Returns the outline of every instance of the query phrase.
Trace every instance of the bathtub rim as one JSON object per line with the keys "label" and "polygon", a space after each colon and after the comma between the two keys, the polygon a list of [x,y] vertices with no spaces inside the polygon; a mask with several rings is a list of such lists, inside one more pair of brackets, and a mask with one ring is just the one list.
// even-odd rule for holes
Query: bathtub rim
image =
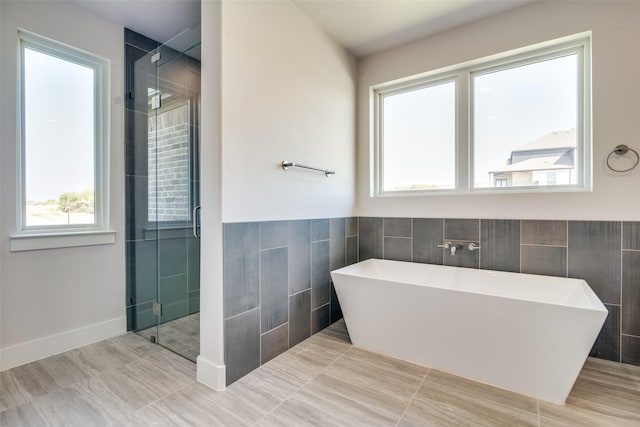
{"label": "bathtub rim", "polygon": [[[365,279],[416,286],[438,289],[459,293],[469,293],[508,300],[519,301],[583,310],[589,310],[602,312],[608,315],[608,311],[605,305],[595,293],[587,281],[583,279],[555,276],[550,276],[527,273],[511,272],[504,271],[433,264],[411,262],[405,261],[389,260],[377,258],[370,258],[350,265],[333,270],[330,272],[332,279],[334,274]],[[370,274],[368,275],[355,273],[351,270],[362,269],[364,264],[373,264],[371,263],[412,265],[435,267],[450,270],[462,269],[483,274],[483,272],[497,273],[499,275],[515,275],[521,277],[534,277],[538,280],[549,279],[556,280],[560,279],[567,281],[577,282],[585,294],[584,296],[590,305],[585,304],[581,305],[576,304],[544,301],[535,299],[519,298],[512,296],[507,296],[489,292],[482,292],[466,289],[456,289],[448,287],[438,286],[428,283],[405,280],[396,280],[389,278],[376,277]]]}

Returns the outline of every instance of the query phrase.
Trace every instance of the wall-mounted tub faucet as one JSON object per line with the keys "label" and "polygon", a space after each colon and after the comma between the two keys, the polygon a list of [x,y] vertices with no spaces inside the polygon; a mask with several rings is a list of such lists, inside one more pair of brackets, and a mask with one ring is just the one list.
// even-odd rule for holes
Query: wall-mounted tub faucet
{"label": "wall-mounted tub faucet", "polygon": [[460,249],[464,248],[464,244],[460,242],[453,244],[450,242],[446,242],[442,245],[437,245],[437,247],[439,247],[450,250],[451,256],[455,256],[457,252],[458,249]]}

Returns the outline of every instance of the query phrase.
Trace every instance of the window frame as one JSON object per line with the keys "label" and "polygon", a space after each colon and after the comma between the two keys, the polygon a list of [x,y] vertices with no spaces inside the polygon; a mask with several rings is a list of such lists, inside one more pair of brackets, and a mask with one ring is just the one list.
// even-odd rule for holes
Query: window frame
{"label": "window frame", "polygon": [[[25,250],[93,244],[112,243],[112,237],[104,238],[114,233],[109,231],[110,224],[109,217],[109,135],[110,111],[109,105],[110,85],[110,61],[96,55],[27,31],[18,30],[18,101],[19,107],[18,128],[19,132],[18,143],[18,164],[19,171],[17,209],[17,232],[12,238],[12,250]],[[25,48],[94,70],[93,88],[94,92],[94,135],[93,139],[94,167],[94,224],[26,225],[26,167],[25,96]],[[53,237],[58,236],[68,237],[59,245],[51,241],[42,245],[35,243],[33,238],[39,236]],[[71,235],[79,235],[83,236],[77,245],[67,238]],[[30,238],[30,244],[14,242],[13,239]],[[99,236],[97,240],[86,237],[92,234]]]}
{"label": "window frame", "polygon": [[457,171],[458,167],[457,161],[459,140],[458,121],[459,77],[459,73],[444,72],[426,76],[416,80],[412,80],[409,84],[402,83],[382,88],[375,91],[374,96],[376,97],[375,108],[376,121],[375,141],[382,141],[382,136],[384,133],[384,123],[382,119],[384,112],[383,102],[385,97],[428,88],[448,83],[454,83],[454,109],[455,113],[454,122],[455,129],[454,144],[454,178],[455,176],[454,188],[438,189],[405,190],[397,191],[384,191],[384,146],[380,143],[375,143],[376,151],[375,159],[376,181],[375,186],[377,194],[384,195],[392,194],[399,195],[421,193],[428,193],[449,194],[458,187],[458,175]]}
{"label": "window frame", "polygon": [[[371,184],[370,193],[371,197],[395,197],[400,196],[492,194],[573,192],[592,191],[593,185],[592,141],[591,124],[591,31],[585,32],[516,49],[404,78],[371,86],[370,88],[371,122],[370,147],[373,154],[370,172]],[[569,185],[500,187],[474,188],[473,103],[473,75],[480,75],[570,55],[578,54],[578,89],[576,135],[577,141],[576,149],[578,154],[576,160],[577,183]],[[422,88],[430,82],[441,81],[449,76],[455,76],[456,88],[456,162],[456,184],[454,189],[430,189],[395,191],[384,191],[383,183],[384,143],[382,139],[383,132],[383,112],[382,103],[384,96],[401,93]]]}

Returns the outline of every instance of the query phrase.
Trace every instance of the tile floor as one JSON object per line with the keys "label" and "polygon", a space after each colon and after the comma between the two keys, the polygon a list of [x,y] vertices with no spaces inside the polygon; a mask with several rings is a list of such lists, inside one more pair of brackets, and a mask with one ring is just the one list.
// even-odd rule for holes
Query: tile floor
{"label": "tile floor", "polygon": [[550,426],[640,426],[640,368],[596,359],[588,360],[565,406],[558,406],[366,351],[350,345],[343,322],[339,322],[274,359],[232,385],[224,392],[215,392],[195,382],[195,366],[186,360],[134,334],[122,336],[16,368],[1,373],[0,410],[0,426],[263,426]]}
{"label": "tile floor", "polygon": [[157,327],[153,327],[136,332],[142,336],[148,339],[153,335],[160,344],[185,357],[194,362],[199,354],[200,342],[199,338],[200,334],[200,317],[199,312],[191,315],[185,316],[162,324]]}

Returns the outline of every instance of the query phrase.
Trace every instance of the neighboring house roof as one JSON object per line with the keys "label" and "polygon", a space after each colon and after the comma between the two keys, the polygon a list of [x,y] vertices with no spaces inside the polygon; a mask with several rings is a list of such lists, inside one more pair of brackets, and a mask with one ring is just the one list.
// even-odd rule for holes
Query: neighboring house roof
{"label": "neighboring house roof", "polygon": [[569,169],[573,168],[573,152],[576,147],[576,139],[575,128],[565,130],[549,132],[542,137],[528,143],[513,150],[506,166],[489,172],[493,174],[521,171],[536,171]]}
{"label": "neighboring house roof", "polygon": [[576,139],[575,128],[566,130],[554,131],[549,133],[540,138],[530,142],[513,150],[511,153],[527,151],[534,151],[563,148],[571,148],[576,147]]}
{"label": "neighboring house roof", "polygon": [[499,173],[523,171],[532,171],[553,170],[572,169],[574,165],[558,164],[557,163],[559,155],[551,155],[553,156],[535,157],[491,171],[490,173]]}

